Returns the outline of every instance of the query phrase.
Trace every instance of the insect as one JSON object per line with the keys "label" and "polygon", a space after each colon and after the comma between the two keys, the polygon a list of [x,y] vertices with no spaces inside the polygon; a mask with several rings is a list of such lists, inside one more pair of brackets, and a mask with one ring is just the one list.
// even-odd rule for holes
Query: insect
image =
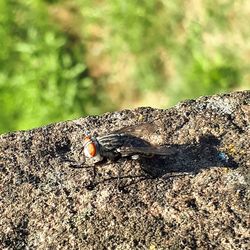
{"label": "insect", "polygon": [[149,134],[155,132],[157,124],[153,123],[143,123],[145,124],[136,125],[124,128],[111,133],[106,135],[100,136],[95,135],[91,136],[87,134],[84,139],[83,151],[89,165],[93,165],[105,159],[115,161],[121,158],[128,158],[137,159],[143,157],[151,157],[156,155],[163,156],[167,156],[176,153],[176,151],[168,146],[155,146],[150,142],[146,140],[141,138],[143,134]]}

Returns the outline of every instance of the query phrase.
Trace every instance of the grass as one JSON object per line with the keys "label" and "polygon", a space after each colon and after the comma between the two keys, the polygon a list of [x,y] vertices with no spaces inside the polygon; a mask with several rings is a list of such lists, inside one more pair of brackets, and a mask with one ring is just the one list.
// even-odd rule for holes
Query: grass
{"label": "grass", "polygon": [[250,5],[247,0],[235,1],[230,0],[222,1],[148,1],[142,2],[131,0],[126,1],[114,0],[108,2],[102,1],[79,0],[69,1],[14,0],[8,1],[0,0],[0,106],[0,133],[20,129],[26,129],[61,120],[71,119],[90,114],[98,114],[107,111],[144,105],[165,108],[183,99],[222,92],[249,88],[249,65],[250,29],[248,23],[248,16]]}

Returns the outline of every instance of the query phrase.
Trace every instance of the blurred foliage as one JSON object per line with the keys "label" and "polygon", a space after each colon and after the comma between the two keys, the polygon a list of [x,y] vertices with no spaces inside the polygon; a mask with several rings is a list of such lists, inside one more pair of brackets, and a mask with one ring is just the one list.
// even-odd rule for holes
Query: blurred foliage
{"label": "blurred foliage", "polygon": [[75,118],[89,114],[96,114],[126,107],[130,108],[140,105],[146,105],[156,107],[167,107],[182,99],[220,92],[249,88],[250,27],[248,23],[250,4],[247,0],[172,1],[168,0],[144,1],[127,0],[129,1],[113,0],[109,1],[91,0],[52,1],[32,0],[25,1],[17,0],[0,0],[0,129],[0,133],[12,130],[29,128],[56,121]]}
{"label": "blurred foliage", "polygon": [[101,95],[96,95],[95,90],[101,91],[101,86],[95,83],[95,79],[88,77],[86,62],[84,58],[85,50],[84,44],[80,41],[76,41],[72,34],[68,34],[59,30],[48,16],[48,7],[41,1],[2,1],[0,8],[1,23],[0,30],[1,43],[0,60],[0,102],[1,106],[0,117],[0,131],[29,128],[50,122],[77,117],[88,112],[97,113],[105,111],[110,105],[103,106],[105,98]]}

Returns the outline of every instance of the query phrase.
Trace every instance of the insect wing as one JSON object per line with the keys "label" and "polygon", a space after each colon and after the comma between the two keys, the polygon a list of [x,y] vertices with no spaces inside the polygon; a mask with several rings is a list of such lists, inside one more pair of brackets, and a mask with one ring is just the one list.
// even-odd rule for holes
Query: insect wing
{"label": "insect wing", "polygon": [[136,154],[145,155],[149,156],[152,155],[156,155],[167,156],[176,154],[178,152],[177,149],[169,146],[162,146],[156,147],[152,146],[149,146],[145,147],[121,147],[119,150],[120,153],[125,156]]}
{"label": "insect wing", "polygon": [[156,132],[158,128],[158,127],[155,123],[151,122],[152,123],[144,123],[136,125],[128,126],[123,128],[119,130],[114,131],[113,133],[119,134],[123,133],[126,134],[130,134],[135,136],[142,137],[146,135],[147,134],[152,134]]}

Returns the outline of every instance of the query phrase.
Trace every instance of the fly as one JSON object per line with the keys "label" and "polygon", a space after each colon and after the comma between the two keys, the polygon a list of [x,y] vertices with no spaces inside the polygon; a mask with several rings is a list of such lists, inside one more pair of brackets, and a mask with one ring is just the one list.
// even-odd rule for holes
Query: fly
{"label": "fly", "polygon": [[86,135],[84,139],[83,150],[85,156],[87,160],[90,165],[97,163],[105,159],[115,161],[121,158],[129,158],[136,159],[144,157],[161,156],[166,156],[171,155],[176,153],[176,150],[167,146],[154,146],[153,143],[141,138],[142,135],[149,134],[155,132],[155,128],[156,124],[150,123],[144,123],[144,124],[127,127],[109,134],[101,136],[95,136]]}

